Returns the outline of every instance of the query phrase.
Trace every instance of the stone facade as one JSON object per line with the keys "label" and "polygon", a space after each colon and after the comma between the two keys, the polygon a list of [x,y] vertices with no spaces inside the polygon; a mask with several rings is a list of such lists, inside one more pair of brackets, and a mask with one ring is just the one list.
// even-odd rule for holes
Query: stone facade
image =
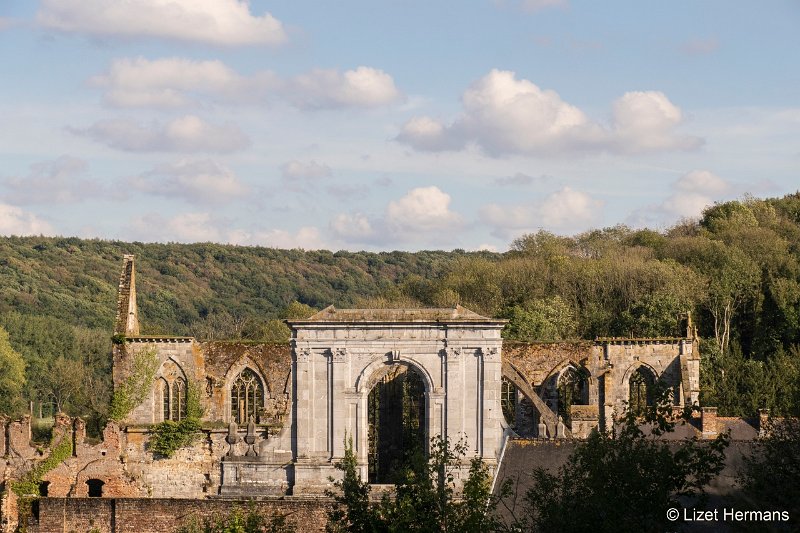
{"label": "stone facade", "polygon": [[[125,255],[120,283],[113,350],[113,384],[119,388],[131,374],[136,354],[146,351],[156,356],[156,377],[144,400],[123,421],[107,426],[101,444],[87,445],[83,421],[62,419],[62,431],[70,431],[75,444],[73,456],[45,475],[49,498],[83,498],[90,495],[90,485],[100,486],[103,498],[166,498],[199,499],[284,497],[291,501],[321,495],[336,474],[333,464],[344,455],[345,445],[351,438],[364,480],[369,466],[369,392],[394,369],[405,368],[419,376],[424,389],[421,422],[426,442],[437,434],[466,441],[470,455],[479,456],[494,470],[507,437],[523,436],[541,439],[584,438],[594,428],[607,427],[633,397],[634,375],[661,381],[672,389],[676,406],[699,403],[699,352],[691,325],[685,338],[651,339],[600,338],[595,341],[527,344],[501,341],[504,321],[481,316],[461,307],[441,309],[353,310],[328,308],[307,319],[289,321],[293,336],[289,345],[254,344],[239,342],[201,342],[189,337],[149,337],[140,335],[136,299],[134,257]],[[205,412],[199,437],[169,458],[154,455],[148,446],[151,424],[182,417],[188,388],[194,388]],[[30,418],[12,422],[0,417],[0,480],[6,488],[47,454],[30,444]],[[15,523],[16,503],[10,490],[0,502],[0,518],[6,531]],[[514,421],[503,416],[509,409],[516,413]]]}

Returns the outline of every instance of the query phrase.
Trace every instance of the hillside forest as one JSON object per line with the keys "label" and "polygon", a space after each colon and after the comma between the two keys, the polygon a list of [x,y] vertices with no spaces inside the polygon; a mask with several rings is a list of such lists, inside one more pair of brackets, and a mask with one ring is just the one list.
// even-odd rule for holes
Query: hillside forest
{"label": "hillside forest", "polygon": [[780,198],[731,201],[708,207],[699,219],[685,220],[663,231],[616,226],[563,237],[543,231],[519,237],[505,253],[453,251],[387,252],[307,251],[211,244],[153,244],[45,237],[1,237],[0,249],[0,412],[15,415],[32,408],[47,417],[57,410],[88,418],[91,429],[99,430],[107,414],[110,392],[110,348],[122,254],[135,254],[140,318],[143,334],[192,335],[200,339],[287,342],[289,331],[281,319],[302,317],[331,304],[340,307],[464,306],[484,315],[509,319],[504,336],[511,341],[542,342],[609,337],[658,337],[682,335],[689,315],[701,339],[702,404],[717,406],[721,416],[752,416],[762,407],[777,415],[800,415],[800,192]]}

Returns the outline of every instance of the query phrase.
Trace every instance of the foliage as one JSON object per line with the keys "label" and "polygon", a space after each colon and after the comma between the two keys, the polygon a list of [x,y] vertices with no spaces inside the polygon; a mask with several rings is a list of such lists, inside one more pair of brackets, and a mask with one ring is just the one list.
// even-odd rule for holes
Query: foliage
{"label": "foliage", "polygon": [[501,312],[500,317],[510,319],[503,332],[504,338],[519,340],[536,340],[551,341],[562,340],[575,337],[577,326],[573,311],[569,306],[559,295],[546,299],[536,299],[529,303],[527,307],[523,307],[516,305]]}
{"label": "foliage", "polygon": [[452,446],[447,439],[435,438],[431,440],[429,458],[418,452],[409,458],[399,476],[393,495],[385,495],[379,503],[370,502],[370,485],[361,480],[351,442],[347,445],[344,459],[335,466],[344,473],[342,479],[335,482],[337,491],[328,493],[335,501],[328,515],[327,532],[341,532],[482,532],[495,530],[501,526],[494,513],[498,501],[491,495],[490,478],[487,468],[478,457],[470,462],[469,476],[464,483],[461,494],[456,493],[455,472],[461,469],[467,448],[463,440]]}
{"label": "foliage", "polygon": [[25,364],[20,354],[14,350],[9,342],[8,332],[0,326],[0,413],[17,414],[23,407],[20,401],[20,394],[25,381]]}
{"label": "foliage", "polygon": [[110,420],[123,421],[134,408],[144,401],[149,392],[158,369],[159,363],[156,352],[154,348],[145,348],[126,355],[130,357],[130,373],[120,385],[114,390],[109,415]]}
{"label": "foliage", "polygon": [[176,533],[293,533],[297,530],[287,523],[285,515],[274,514],[266,517],[258,513],[251,507],[246,514],[240,509],[236,507],[227,515],[206,518],[201,521],[195,518],[176,530]]}
{"label": "foliage", "polygon": [[30,470],[20,479],[12,483],[12,490],[20,497],[38,497],[39,493],[39,486],[44,476],[64,461],[71,457],[73,451],[72,440],[68,435],[62,437],[58,444],[52,445],[50,454],[46,459],[35,466]]}
{"label": "foliage", "polygon": [[[88,394],[73,395],[61,406],[68,414],[86,416],[90,431],[103,423],[111,388],[108,339],[112,329],[122,254],[135,253],[140,283],[137,292],[144,334],[193,335],[199,338],[286,342],[290,332],[280,318],[302,318],[322,306],[465,306],[485,315],[511,318],[506,337],[521,339],[595,338],[609,336],[661,337],[687,334],[677,320],[690,311],[701,338],[716,340],[720,356],[711,366],[704,364],[703,395],[718,402],[720,415],[753,414],[754,408],[767,406],[785,413],[800,413],[797,386],[780,372],[793,373],[794,363],[786,358],[800,342],[800,192],[783,197],[761,200],[748,197],[710,206],[699,220],[685,220],[667,231],[635,230],[622,226],[592,230],[573,236],[558,236],[542,231],[515,239],[507,253],[439,251],[369,253],[289,250],[209,244],[150,244],[44,237],[0,237],[0,325],[8,331],[12,347],[26,363],[20,394],[3,397],[42,404],[45,417],[54,414],[52,393],[41,385],[59,357],[84,364]],[[746,372],[765,380],[757,383]]]}
{"label": "foliage", "polygon": [[[609,433],[594,432],[586,442],[579,444],[564,466],[554,475],[540,467],[532,472],[532,484],[525,497],[528,515],[518,518],[517,528],[526,531],[645,531],[670,530],[675,525],[666,518],[667,508],[682,508],[684,504],[703,500],[705,486],[723,469],[725,459],[724,452],[730,440],[726,433],[707,444],[695,440],[669,443],[662,436],[674,430],[676,422],[670,418],[671,406],[668,391],[660,390],[655,406],[647,411],[644,418],[638,418],[629,411]],[[690,416],[690,410],[684,413],[684,421]]]}
{"label": "foliage", "polygon": [[779,420],[772,419],[766,429],[766,436],[757,442],[754,453],[746,458],[740,481],[746,494],[760,511],[770,509],[789,512],[790,516],[795,517],[800,516],[800,418],[786,418]]}
{"label": "foliage", "polygon": [[154,453],[168,458],[173,456],[176,451],[191,444],[198,435],[201,427],[201,422],[204,412],[200,396],[200,387],[197,383],[188,382],[186,393],[186,417],[179,421],[166,420],[151,427],[150,431],[151,435],[148,444],[150,450]]}

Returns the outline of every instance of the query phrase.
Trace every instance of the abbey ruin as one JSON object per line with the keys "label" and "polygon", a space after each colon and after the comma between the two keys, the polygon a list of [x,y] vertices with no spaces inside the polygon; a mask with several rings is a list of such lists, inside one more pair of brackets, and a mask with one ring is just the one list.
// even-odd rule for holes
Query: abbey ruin
{"label": "abbey ruin", "polygon": [[[125,256],[119,291],[112,355],[114,389],[124,388],[137,371],[137,355],[150,354],[157,362],[143,398],[123,419],[108,423],[101,444],[87,444],[83,420],[57,417],[52,449],[69,440],[71,453],[41,477],[38,532],[96,527],[100,531],[145,531],[156,523],[171,524],[187,514],[208,512],[232,500],[255,498],[277,508],[291,507],[296,518],[324,524],[324,512],[314,505],[337,474],[334,467],[351,441],[363,478],[377,485],[391,483],[392,466],[411,439],[424,448],[435,435],[466,441],[470,455],[480,457],[494,472],[501,468],[510,439],[528,439],[541,445],[586,437],[594,428],[608,428],[617,413],[649,404],[656,381],[669,388],[676,409],[699,403],[699,355],[697,338],[689,323],[684,338],[600,338],[595,341],[529,344],[504,342],[500,336],[505,321],[481,316],[460,306],[443,309],[325,309],[306,319],[287,321],[293,334],[289,345],[199,341],[190,337],[149,336],[140,334],[134,256]],[[18,495],[7,488],[45,458],[30,442],[30,418],[12,421],[0,417],[0,480],[5,488],[0,508],[2,531],[11,531],[17,522]],[[186,417],[191,388],[202,408],[200,436],[167,458],[150,449],[152,424]],[[714,437],[724,423],[710,407],[693,430],[700,437]]]}

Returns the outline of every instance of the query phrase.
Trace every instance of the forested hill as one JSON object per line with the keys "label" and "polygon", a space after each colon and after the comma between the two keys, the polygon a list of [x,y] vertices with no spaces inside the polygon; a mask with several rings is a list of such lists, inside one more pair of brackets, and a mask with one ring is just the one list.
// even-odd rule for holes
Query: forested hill
{"label": "forested hill", "polygon": [[491,261],[499,260],[499,254],[433,251],[377,253],[286,250],[214,244],[150,244],[44,237],[2,237],[0,241],[0,314],[11,310],[24,314],[56,317],[71,325],[106,329],[110,335],[116,308],[116,294],[124,253],[136,255],[138,297],[143,331],[149,334],[187,335],[201,331],[206,322],[275,319],[293,300],[318,308],[333,304],[340,307],[351,306],[360,300],[390,293],[397,284],[412,276],[434,279],[440,277],[457,257],[478,257]]}
{"label": "forested hill", "polygon": [[[56,238],[0,238],[0,322],[23,361],[2,367],[7,352],[0,337],[0,368],[16,368],[17,378],[0,379],[0,412],[15,407],[3,399],[52,400],[66,378],[75,374],[78,392],[60,404],[80,414],[88,410],[102,418],[102,406],[95,395],[79,400],[88,378],[93,379],[92,391],[108,391],[109,343],[123,253],[136,254],[138,300],[143,334],[193,335],[201,339],[287,340],[289,331],[278,318],[303,316],[325,306],[451,306],[458,303],[485,315],[510,319],[503,336],[519,340],[548,341],[616,336],[653,337],[686,334],[680,321],[690,313],[702,340],[701,394],[705,405],[718,405],[721,415],[751,415],[764,406],[776,413],[800,414],[800,192],[782,198],[725,202],[708,208],[699,220],[684,221],[665,231],[635,230],[620,226],[565,237],[539,232],[516,239],[507,253],[440,251],[373,253],[284,250],[211,244],[144,244]],[[13,390],[15,382],[25,382],[21,395]]]}

